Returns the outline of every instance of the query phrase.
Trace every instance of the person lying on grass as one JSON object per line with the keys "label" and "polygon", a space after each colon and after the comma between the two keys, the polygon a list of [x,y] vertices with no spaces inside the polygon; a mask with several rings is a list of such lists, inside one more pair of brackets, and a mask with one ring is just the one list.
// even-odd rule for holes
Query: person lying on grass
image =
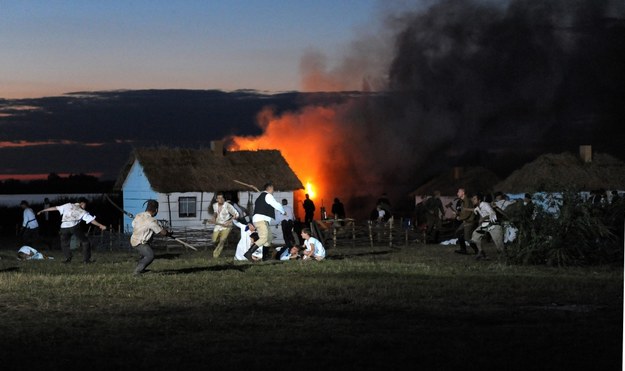
{"label": "person lying on grass", "polygon": [[43,254],[39,252],[35,249],[29,246],[23,245],[18,251],[17,255],[18,259],[22,261],[31,260],[35,260],[54,259],[54,258]]}
{"label": "person lying on grass", "polygon": [[311,236],[311,232],[309,228],[303,228],[301,232],[301,236],[304,240],[304,244],[305,250],[301,259],[306,260],[310,259],[319,261],[324,259],[326,254],[325,249],[321,242],[316,238]]}
{"label": "person lying on grass", "polygon": [[274,254],[275,259],[283,261],[291,260],[295,260],[300,258],[299,249],[297,246],[294,246],[289,249],[287,246],[283,246],[276,249],[275,256]]}

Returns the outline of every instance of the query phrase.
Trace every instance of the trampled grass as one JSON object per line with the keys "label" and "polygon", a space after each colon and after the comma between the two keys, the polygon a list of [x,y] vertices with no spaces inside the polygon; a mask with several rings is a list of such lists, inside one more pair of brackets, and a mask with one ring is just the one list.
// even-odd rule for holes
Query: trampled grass
{"label": "trampled grass", "polygon": [[127,252],[94,252],[95,264],[85,266],[77,259],[69,265],[61,264],[61,254],[55,250],[56,261],[17,262],[12,251],[0,250],[0,352],[3,369],[58,369],[72,367],[98,369],[229,369],[242,366],[251,369],[342,369],[346,368],[375,369],[563,369],[567,368],[620,369],[622,345],[623,267],[556,268],[511,266],[497,260],[479,261],[453,253],[453,247],[414,245],[403,248],[339,248],[330,250],[330,259],[322,262],[292,262],[234,263],[229,259],[209,260],[209,253],[159,252],[150,272],[137,278],[131,275],[137,256]]}

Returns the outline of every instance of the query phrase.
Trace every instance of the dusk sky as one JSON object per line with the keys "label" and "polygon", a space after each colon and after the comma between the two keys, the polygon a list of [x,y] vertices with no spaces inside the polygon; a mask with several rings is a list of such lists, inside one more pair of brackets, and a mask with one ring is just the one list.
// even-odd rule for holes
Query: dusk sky
{"label": "dusk sky", "polygon": [[19,98],[57,95],[71,91],[162,88],[207,89],[254,89],[270,91],[301,90],[300,64],[302,56],[311,52],[323,53],[329,65],[340,59],[357,32],[366,32],[379,18],[375,13],[380,4],[375,0],[307,0],[289,1],[267,0],[228,0],[214,1],[196,0],[174,1],[146,0],[79,0],[26,0],[22,1],[0,0],[0,98]]}
{"label": "dusk sky", "polygon": [[114,180],[134,148],[150,146],[206,147],[215,139],[239,145],[228,149],[280,149],[302,181],[321,184],[342,196],[361,192],[407,194],[427,178],[455,166],[485,166],[504,177],[542,153],[577,152],[580,145],[592,145],[593,150],[625,159],[620,133],[625,111],[625,2],[621,0],[463,0],[167,1],[0,1],[0,179],[34,179],[56,174],[84,173]]}

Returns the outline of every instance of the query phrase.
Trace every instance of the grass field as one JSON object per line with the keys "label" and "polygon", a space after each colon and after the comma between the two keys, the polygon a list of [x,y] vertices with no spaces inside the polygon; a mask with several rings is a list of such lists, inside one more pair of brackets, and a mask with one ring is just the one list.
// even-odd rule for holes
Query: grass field
{"label": "grass field", "polygon": [[[95,264],[84,266],[78,255],[70,265],[61,264],[62,253],[54,251],[55,261],[16,262],[15,249],[0,249],[0,369],[141,369],[183,370],[188,369],[404,369],[449,370],[495,369],[510,370],[621,369],[623,317],[623,267],[552,268],[508,266],[497,260],[481,261],[452,253],[454,248],[435,245],[413,245],[395,250],[387,247],[341,247],[330,250],[327,262],[293,262],[232,263],[230,259],[208,259],[209,252],[159,252],[148,273],[137,278],[131,274],[138,256],[128,252],[94,252]],[[233,250],[224,250],[231,257]]]}

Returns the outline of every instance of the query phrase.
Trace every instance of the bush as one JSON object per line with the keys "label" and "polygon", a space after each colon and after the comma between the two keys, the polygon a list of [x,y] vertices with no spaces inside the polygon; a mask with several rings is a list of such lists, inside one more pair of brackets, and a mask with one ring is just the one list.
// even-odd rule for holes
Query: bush
{"label": "bush", "polygon": [[509,262],[520,264],[545,264],[553,266],[585,265],[616,262],[623,259],[623,242],[615,233],[617,226],[623,223],[622,214],[619,222],[618,212],[613,211],[619,206],[615,205],[598,206],[584,201],[579,193],[568,191],[561,194],[543,196],[537,201],[544,207],[536,207],[532,215],[524,215],[517,222],[519,229],[518,238],[508,251]]}

